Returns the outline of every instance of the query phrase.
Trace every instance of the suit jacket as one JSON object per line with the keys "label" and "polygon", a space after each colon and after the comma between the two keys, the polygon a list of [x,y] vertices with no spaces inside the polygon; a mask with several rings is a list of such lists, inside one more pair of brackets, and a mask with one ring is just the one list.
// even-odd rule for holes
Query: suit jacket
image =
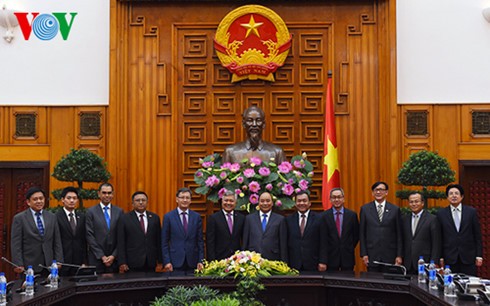
{"label": "suit jacket", "polygon": [[221,210],[207,217],[206,236],[206,243],[207,259],[208,261],[225,259],[234,254],[236,250],[241,250],[241,241],[242,239],[245,216],[238,212],[237,211],[233,212],[233,227],[231,235],[230,233],[226,217],[222,210]]}
{"label": "suit jacket", "polygon": [[90,265],[100,266],[102,257],[111,255],[117,258],[117,227],[119,219],[123,214],[122,209],[116,206],[111,203],[110,214],[111,217],[110,222],[110,229],[108,229],[104,214],[100,204],[98,204],[88,209],[86,215],[86,237],[89,251],[88,252],[88,260]]}
{"label": "suit jacket", "polygon": [[359,221],[356,213],[344,207],[344,211],[341,232],[341,237],[339,238],[334,216],[334,209],[332,208],[324,212],[321,217],[322,221],[322,243],[326,244],[325,248],[327,252],[327,259],[326,261],[328,269],[335,269],[342,268],[342,270],[351,269],[355,266],[355,248],[359,240]]}
{"label": "suit jacket", "polygon": [[444,259],[445,263],[451,265],[456,263],[459,256],[461,263],[468,265],[476,263],[475,262],[476,257],[482,257],[482,238],[480,225],[476,209],[470,206],[462,205],[460,231],[458,232],[455,227],[450,206],[440,209],[437,213],[437,217],[441,225],[442,235],[442,256]]}
{"label": "suit jacket", "polygon": [[[73,233],[69,220],[64,210],[65,209],[59,209],[56,213],[57,222],[59,227],[63,251],[64,263],[79,265],[86,264],[87,262],[87,249],[85,223],[85,214],[78,212],[74,212],[74,217],[76,220],[76,226],[75,233]],[[76,268],[72,269],[66,266],[62,266],[61,274],[67,275],[76,272]]]}
{"label": "suit jacket", "polygon": [[414,236],[412,233],[412,213],[408,214],[403,217],[403,230],[404,252],[404,256],[403,263],[408,271],[415,272],[418,270],[418,261],[420,256],[423,256],[425,262],[430,262],[430,260],[434,260],[435,264],[439,262],[441,249],[441,232],[439,223],[436,216],[424,210],[418,222]]}
{"label": "suit jacket", "polygon": [[204,258],[204,248],[202,222],[200,215],[193,211],[188,209],[188,229],[186,234],[185,232],[177,208],[164,215],[162,230],[162,251],[163,265],[171,263],[174,269],[183,267],[185,260],[190,268],[195,268]]}
{"label": "suit jacket", "polygon": [[360,257],[368,255],[370,262],[377,261],[393,264],[396,257],[402,257],[403,253],[401,221],[401,215],[398,207],[386,201],[382,222],[379,221],[377,210],[374,201],[361,206],[360,215]]}
{"label": "suit jacket", "polygon": [[268,221],[265,232],[262,231],[261,212],[258,212],[249,214],[245,219],[243,238],[243,249],[245,250],[254,251],[261,254],[265,258],[271,260],[281,260],[287,262],[288,260],[287,251],[287,228],[283,216],[272,212]]}
{"label": "suit jacket", "polygon": [[310,210],[305,227],[303,236],[301,236],[299,215],[297,211],[285,219],[287,230],[287,240],[289,265],[298,270],[317,271],[319,263],[326,263],[326,252],[320,250],[321,243],[320,236],[320,231],[321,219],[319,214]]}
{"label": "suit jacket", "polygon": [[11,231],[11,256],[12,262],[27,269],[28,264],[32,266],[33,270],[37,273],[44,269],[38,265],[51,266],[53,259],[63,263],[63,254],[59,229],[55,215],[48,211],[43,210],[42,215],[44,222],[44,236],[41,236],[35,222],[30,207],[24,211],[19,213],[14,216]]}
{"label": "suit jacket", "polygon": [[154,270],[158,262],[162,262],[161,249],[161,225],[159,216],[146,210],[147,220],[147,226],[146,233],[142,230],[138,215],[134,210],[122,216],[119,221],[118,228],[117,248],[118,248],[118,265],[127,264],[130,269],[140,269],[145,268],[145,263],[151,272]]}

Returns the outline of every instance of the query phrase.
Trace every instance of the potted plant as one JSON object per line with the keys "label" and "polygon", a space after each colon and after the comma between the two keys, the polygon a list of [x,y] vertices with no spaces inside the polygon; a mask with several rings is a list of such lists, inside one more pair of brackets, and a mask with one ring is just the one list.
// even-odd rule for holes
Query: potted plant
{"label": "potted plant", "polygon": [[[97,189],[85,189],[82,185],[86,182],[99,183],[108,181],[110,179],[111,175],[107,169],[107,165],[103,158],[92,152],[86,149],[79,149],[77,150],[72,148],[69,154],[65,155],[56,163],[52,176],[56,178],[57,180],[67,182],[76,182],[79,193],[79,208],[83,210],[83,199],[98,199]],[[61,197],[61,193],[62,189],[57,189],[52,191],[53,197],[59,200]]]}
{"label": "potted plant", "polygon": [[404,162],[398,174],[398,182],[407,186],[421,186],[422,188],[417,190],[409,189],[400,190],[396,192],[396,196],[401,199],[408,199],[409,194],[414,191],[419,191],[423,195],[425,199],[442,199],[447,197],[443,191],[432,189],[428,187],[443,186],[455,181],[455,171],[452,170],[447,159],[441,156],[436,152],[423,150],[418,152],[411,154],[408,160]]}

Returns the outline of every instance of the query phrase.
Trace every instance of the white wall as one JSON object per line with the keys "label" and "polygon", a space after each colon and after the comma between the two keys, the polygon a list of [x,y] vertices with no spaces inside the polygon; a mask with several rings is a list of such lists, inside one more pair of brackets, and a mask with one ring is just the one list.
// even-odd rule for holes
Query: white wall
{"label": "white wall", "polygon": [[397,83],[398,103],[490,103],[490,24],[482,17],[482,9],[490,6],[490,0],[397,0]]}
{"label": "white wall", "polygon": [[[67,40],[63,40],[60,33],[50,40],[39,40],[32,31],[29,40],[25,40],[19,25],[14,30],[15,38],[10,44],[3,39],[6,29],[0,26],[0,105],[107,105],[109,98],[109,0],[0,0],[0,11],[4,4],[9,9],[21,12],[38,12],[42,14],[51,14],[55,12],[74,12],[78,13],[75,18]],[[27,19],[31,25],[33,17],[30,13]],[[66,19],[70,21],[72,17],[68,14]]]}

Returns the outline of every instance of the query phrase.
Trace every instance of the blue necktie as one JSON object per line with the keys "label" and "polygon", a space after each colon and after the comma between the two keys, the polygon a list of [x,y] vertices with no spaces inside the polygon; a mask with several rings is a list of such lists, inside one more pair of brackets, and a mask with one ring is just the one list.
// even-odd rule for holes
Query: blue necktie
{"label": "blue necktie", "polygon": [[267,214],[263,214],[262,225],[263,232],[265,232],[267,223]]}
{"label": "blue necktie", "polygon": [[44,228],[40,215],[41,217],[41,213],[40,212],[36,212],[36,216],[37,224],[38,229],[41,236],[44,236]]}
{"label": "blue necktie", "polygon": [[104,214],[108,229],[110,230],[110,217],[108,213],[108,209],[109,209],[106,205],[104,208]]}

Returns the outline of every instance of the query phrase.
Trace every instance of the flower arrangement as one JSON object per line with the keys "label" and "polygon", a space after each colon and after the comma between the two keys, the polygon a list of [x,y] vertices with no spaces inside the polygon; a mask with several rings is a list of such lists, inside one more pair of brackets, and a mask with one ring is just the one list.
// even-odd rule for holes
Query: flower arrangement
{"label": "flower arrangement", "polygon": [[229,276],[247,278],[266,277],[274,275],[298,275],[298,271],[289,267],[285,262],[279,261],[268,260],[261,257],[261,254],[249,251],[236,251],[234,255],[226,259],[220,260],[215,260],[210,262],[204,261],[204,268],[201,270],[196,270],[196,276],[209,276],[224,277]]}
{"label": "flower arrangement", "polygon": [[207,199],[216,203],[227,190],[234,191],[237,195],[237,207],[250,212],[252,206],[257,206],[260,193],[266,191],[271,193],[275,206],[281,209],[288,209],[294,206],[293,196],[300,191],[307,191],[312,182],[313,172],[313,166],[307,159],[306,153],[295,156],[291,159],[291,162],[285,161],[278,165],[273,161],[264,161],[257,157],[242,160],[240,163],[222,163],[222,159],[220,155],[216,153],[199,160],[201,168],[195,172],[194,179],[199,186],[195,191],[199,194],[207,195]]}

